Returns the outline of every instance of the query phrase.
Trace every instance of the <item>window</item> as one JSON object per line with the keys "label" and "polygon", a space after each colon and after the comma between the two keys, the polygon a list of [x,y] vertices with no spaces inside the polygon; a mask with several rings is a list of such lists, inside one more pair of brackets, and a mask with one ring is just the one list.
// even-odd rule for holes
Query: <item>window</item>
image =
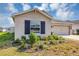
{"label": "window", "polygon": [[30,28],[30,32],[39,33],[40,33],[40,21],[38,21],[34,20],[36,21],[31,21]]}

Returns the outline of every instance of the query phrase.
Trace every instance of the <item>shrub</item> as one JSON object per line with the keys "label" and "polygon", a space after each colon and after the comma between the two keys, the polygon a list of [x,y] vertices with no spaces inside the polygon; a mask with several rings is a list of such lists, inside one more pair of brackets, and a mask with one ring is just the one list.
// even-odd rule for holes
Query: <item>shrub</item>
{"label": "shrub", "polygon": [[20,38],[26,40],[26,36],[23,36]]}
{"label": "shrub", "polygon": [[23,52],[27,49],[23,46],[20,46],[17,50],[17,51],[22,52]]}
{"label": "shrub", "polygon": [[48,35],[48,40],[55,40],[53,36],[51,34],[49,37]]}
{"label": "shrub", "polygon": [[22,42],[23,40],[23,43],[26,43],[26,36],[22,36],[21,39]]}
{"label": "shrub", "polygon": [[23,41],[21,41],[21,46],[19,47],[23,48],[26,48],[26,43]]}
{"label": "shrub", "polygon": [[12,42],[13,47],[14,46],[18,46],[21,45],[21,40],[18,38]]}
{"label": "shrub", "polygon": [[21,45],[18,49],[18,51],[25,51],[26,49],[26,38],[27,37],[23,36],[21,38]]}
{"label": "shrub", "polygon": [[41,38],[42,37],[38,36],[38,40],[41,40]]}
{"label": "shrub", "polygon": [[49,36],[48,35],[48,40],[66,40],[62,37],[57,35],[58,34],[53,34]]}
{"label": "shrub", "polygon": [[20,41],[20,39],[18,38],[14,41],[17,43],[21,42]]}
{"label": "shrub", "polygon": [[45,41],[44,43],[45,45],[48,44],[48,41]]}
{"label": "shrub", "polygon": [[59,40],[65,40],[63,37],[59,36]]}
{"label": "shrub", "polygon": [[43,50],[44,48],[44,46],[43,45],[39,45],[39,49]]}
{"label": "shrub", "polygon": [[76,30],[77,33],[75,34],[79,35],[79,29]]}
{"label": "shrub", "polygon": [[54,45],[58,43],[57,40],[51,40],[50,39],[49,44]]}
{"label": "shrub", "polygon": [[59,40],[59,36],[55,34],[52,34],[52,36],[55,40]]}
{"label": "shrub", "polygon": [[27,37],[23,36],[21,38],[21,48],[26,48],[26,38]]}
{"label": "shrub", "polygon": [[37,47],[41,50],[43,50],[48,48],[48,46],[43,44],[41,44]]}
{"label": "shrub", "polygon": [[30,40],[29,38],[29,41],[32,48],[34,44],[39,42],[40,40],[40,39],[35,33],[31,32],[29,36]]}

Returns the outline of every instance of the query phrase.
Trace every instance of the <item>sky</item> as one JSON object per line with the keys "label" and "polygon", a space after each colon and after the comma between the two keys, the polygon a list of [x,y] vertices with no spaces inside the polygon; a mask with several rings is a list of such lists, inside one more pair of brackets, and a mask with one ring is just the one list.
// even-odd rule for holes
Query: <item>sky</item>
{"label": "sky", "polygon": [[0,27],[10,27],[14,26],[14,23],[12,18],[11,17],[13,14],[20,13],[20,12],[35,8],[37,8],[41,10],[43,10],[47,12],[55,19],[64,21],[69,20],[79,20],[79,4],[77,3],[13,3],[15,4],[11,3],[0,3]]}

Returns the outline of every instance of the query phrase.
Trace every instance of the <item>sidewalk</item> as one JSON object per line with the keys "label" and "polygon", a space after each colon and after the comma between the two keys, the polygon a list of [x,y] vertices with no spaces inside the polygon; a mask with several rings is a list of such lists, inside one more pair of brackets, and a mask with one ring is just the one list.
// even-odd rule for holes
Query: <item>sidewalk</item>
{"label": "sidewalk", "polygon": [[79,40],[79,35],[68,35],[66,36],[62,36],[65,38],[69,38],[75,40]]}

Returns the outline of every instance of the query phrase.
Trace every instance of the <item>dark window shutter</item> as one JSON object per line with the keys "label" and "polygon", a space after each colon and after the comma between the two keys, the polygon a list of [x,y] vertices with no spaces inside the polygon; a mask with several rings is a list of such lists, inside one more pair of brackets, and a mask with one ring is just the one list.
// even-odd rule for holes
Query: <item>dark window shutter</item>
{"label": "dark window shutter", "polygon": [[41,34],[45,34],[45,21],[41,21]]}
{"label": "dark window shutter", "polygon": [[30,34],[30,20],[25,20],[25,34]]}

